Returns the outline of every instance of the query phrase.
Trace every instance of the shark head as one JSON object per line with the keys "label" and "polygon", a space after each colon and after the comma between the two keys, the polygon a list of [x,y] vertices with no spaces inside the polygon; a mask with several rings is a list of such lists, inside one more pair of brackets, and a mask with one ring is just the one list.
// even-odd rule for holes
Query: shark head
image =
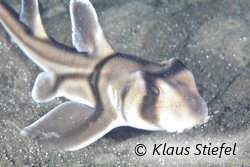
{"label": "shark head", "polygon": [[[195,81],[193,75],[183,63],[179,59],[173,58],[168,61],[163,62],[160,66],[147,68],[141,77],[143,81],[138,78],[130,88],[131,92],[129,96],[134,100],[129,100],[126,106],[131,106],[128,108],[137,108],[138,112],[138,117],[142,118],[143,122],[141,123],[137,122],[136,127],[141,126],[138,124],[144,124],[145,129],[150,126],[155,125],[153,129],[157,130],[161,129],[170,132],[181,132],[185,129],[191,129],[192,127],[200,125],[208,121],[209,118],[208,113],[208,109],[206,103],[200,95],[197,89]],[[138,107],[134,107],[135,104]]]}
{"label": "shark head", "polygon": [[[197,125],[207,122],[208,118],[208,111],[207,106],[197,90],[196,84],[193,75],[181,61],[175,58],[173,58],[168,61],[162,63],[162,67],[156,70],[148,71],[145,75],[147,93],[144,98],[147,107],[148,106],[152,106],[148,108],[154,108],[155,112],[155,116],[159,126],[164,129],[170,132],[176,131],[181,132],[185,129],[189,129]],[[153,111],[147,111],[146,106],[142,112],[148,113]],[[151,97],[145,97],[150,95]]]}

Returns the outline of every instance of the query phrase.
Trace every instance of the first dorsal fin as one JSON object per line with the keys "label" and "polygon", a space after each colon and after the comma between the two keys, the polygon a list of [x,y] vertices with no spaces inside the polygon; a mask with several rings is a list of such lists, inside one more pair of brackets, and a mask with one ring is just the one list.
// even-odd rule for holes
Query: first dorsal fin
{"label": "first dorsal fin", "polygon": [[110,55],[114,52],[113,51],[111,47],[107,41],[103,33],[102,29],[100,25],[94,8],[91,3],[87,0],[71,0],[70,5],[70,11],[72,26],[72,32],[73,44],[79,52],[88,52],[89,55],[98,56],[106,56]]}
{"label": "first dorsal fin", "polygon": [[43,39],[47,39],[49,38],[46,32],[42,23],[38,7],[38,1],[36,0],[22,0],[21,10],[20,14],[20,18],[19,18],[21,22],[22,22],[30,29],[34,36]]}

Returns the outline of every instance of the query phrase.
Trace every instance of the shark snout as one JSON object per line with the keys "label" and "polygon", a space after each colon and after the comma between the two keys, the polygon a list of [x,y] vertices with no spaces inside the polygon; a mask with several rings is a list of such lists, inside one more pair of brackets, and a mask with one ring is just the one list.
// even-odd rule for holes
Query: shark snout
{"label": "shark snout", "polygon": [[206,103],[199,95],[197,96],[193,96],[190,98],[188,98],[187,103],[189,107],[189,112],[191,113],[189,113],[192,118],[194,121],[195,126],[198,126],[205,123],[209,120],[208,112],[208,108]]}

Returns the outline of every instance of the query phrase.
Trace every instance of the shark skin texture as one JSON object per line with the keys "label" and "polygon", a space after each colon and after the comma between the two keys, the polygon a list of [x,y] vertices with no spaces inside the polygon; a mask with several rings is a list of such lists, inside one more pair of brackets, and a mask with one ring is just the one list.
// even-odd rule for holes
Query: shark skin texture
{"label": "shark skin texture", "polygon": [[50,101],[57,97],[64,97],[69,100],[51,110],[41,118],[20,131],[21,135],[33,138],[40,144],[53,149],[57,149],[73,151],[88,146],[103,136],[114,128],[121,126],[130,126],[135,128],[154,131],[163,130],[170,132],[181,132],[186,129],[206,123],[209,119],[207,105],[197,90],[194,78],[192,73],[179,59],[175,58],[165,61],[159,63],[150,61],[131,55],[115,52],[106,39],[100,25],[94,8],[89,0],[71,0],[69,5],[72,28],[72,36],[74,49],[59,43],[47,34],[42,23],[37,0],[22,0],[21,5],[21,10],[19,15],[4,2],[0,2],[0,22],[11,38],[30,60],[36,64],[42,71],[36,78],[32,92],[32,97],[35,102],[41,103]]}

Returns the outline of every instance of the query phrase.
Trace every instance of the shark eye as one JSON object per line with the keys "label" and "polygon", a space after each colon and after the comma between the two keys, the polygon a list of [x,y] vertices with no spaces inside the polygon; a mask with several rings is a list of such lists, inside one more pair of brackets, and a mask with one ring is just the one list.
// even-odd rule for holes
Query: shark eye
{"label": "shark eye", "polygon": [[149,86],[149,90],[155,95],[159,95],[160,93],[160,92],[159,88],[154,85],[150,85],[152,86]]}

